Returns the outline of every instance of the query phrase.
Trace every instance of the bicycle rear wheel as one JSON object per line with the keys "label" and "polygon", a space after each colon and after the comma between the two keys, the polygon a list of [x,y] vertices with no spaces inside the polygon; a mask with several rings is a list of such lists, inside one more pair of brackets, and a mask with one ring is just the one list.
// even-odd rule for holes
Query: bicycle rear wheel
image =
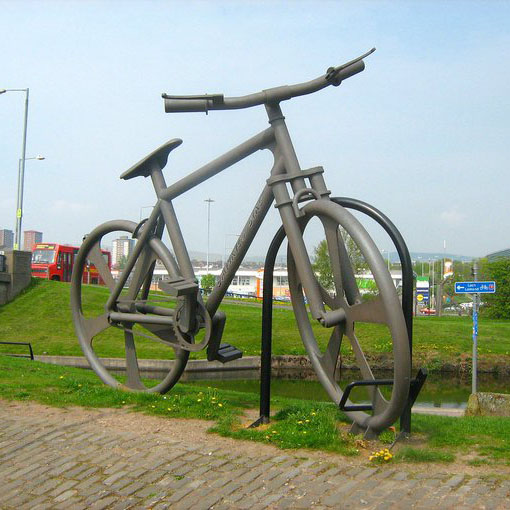
{"label": "bicycle rear wheel", "polygon": [[[328,289],[318,281],[325,311],[340,311],[341,320],[327,330],[326,340],[318,338],[321,334],[307,310],[302,284],[290,248],[288,252],[288,269],[291,298],[299,331],[312,364],[320,382],[332,400],[337,404],[341,402],[345,386],[337,380],[337,371],[343,337],[347,338],[364,381],[375,381],[374,369],[364,351],[368,348],[361,328],[356,328],[356,324],[365,323],[377,324],[385,332],[378,332],[391,338],[391,350],[393,357],[393,385],[389,399],[378,386],[368,386],[369,399],[372,406],[372,415],[362,411],[346,411],[355,424],[354,430],[365,432],[367,436],[375,434],[394,423],[400,416],[406,404],[410,385],[410,352],[406,327],[399,299],[390,275],[376,245],[364,228],[354,216],[341,206],[329,201],[322,200],[311,202],[303,208],[302,229],[305,234],[311,219],[318,224],[325,237],[331,266],[333,285]],[[346,247],[342,233],[351,240],[355,252],[362,257],[368,274],[374,275],[370,296],[360,287],[360,280],[353,265],[353,256]],[[356,405],[353,401],[347,399],[347,406]]]}
{"label": "bicycle rear wheel", "polygon": [[[101,250],[102,243],[105,237],[113,235],[117,238],[125,234],[129,240],[137,227],[136,223],[125,220],[113,220],[96,227],[84,240],[74,264],[71,287],[71,304],[74,326],[83,352],[93,369],[104,383],[113,387],[145,392],[154,392],[165,393],[179,380],[187,364],[189,352],[170,344],[176,338],[172,328],[146,324],[142,332],[137,325],[126,323],[114,323],[109,320],[105,305],[115,285],[115,281]],[[170,276],[177,276],[169,260],[170,253],[159,239],[153,238],[142,251],[128,277],[127,286],[117,301],[118,306],[144,313],[150,313],[158,303],[158,310],[169,315],[173,313],[171,307],[173,303],[160,293],[150,293],[150,286],[156,260],[161,262]],[[174,351],[174,359],[171,367],[156,385],[146,384],[142,381],[138,360],[137,345],[150,353],[151,342],[147,338],[164,343]],[[107,367],[104,360],[114,348],[111,341],[124,342],[126,374],[126,383],[121,383],[115,376],[115,370]],[[93,289],[86,285],[92,267],[110,292],[101,292],[99,288]]]}

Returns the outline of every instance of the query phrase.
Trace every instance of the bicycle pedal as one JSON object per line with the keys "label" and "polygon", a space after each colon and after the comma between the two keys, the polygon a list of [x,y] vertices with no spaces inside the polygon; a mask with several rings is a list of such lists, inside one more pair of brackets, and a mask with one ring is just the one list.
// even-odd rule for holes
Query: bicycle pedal
{"label": "bicycle pedal", "polygon": [[226,363],[242,357],[243,353],[235,347],[227,343],[220,344],[220,346],[216,356],[216,359],[222,363]]}
{"label": "bicycle pedal", "polygon": [[216,360],[222,337],[225,325],[226,320],[226,316],[224,312],[218,311],[212,319],[212,330],[211,334],[207,348],[207,357],[208,361]]}
{"label": "bicycle pedal", "polygon": [[158,286],[160,290],[165,292],[172,296],[177,297],[194,294],[198,293],[198,284],[194,280],[181,278],[176,278],[168,280],[159,282]]}

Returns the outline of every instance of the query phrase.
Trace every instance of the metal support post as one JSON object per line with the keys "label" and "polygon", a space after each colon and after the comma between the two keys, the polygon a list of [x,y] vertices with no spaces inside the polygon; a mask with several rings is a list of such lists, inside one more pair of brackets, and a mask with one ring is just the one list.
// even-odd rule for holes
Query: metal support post
{"label": "metal support post", "polygon": [[[261,354],[261,372],[260,417],[249,427],[254,427],[270,422],[270,390],[271,368],[273,275],[276,256],[286,234],[282,226],[273,239],[267,254],[264,267]],[[392,222],[386,216],[373,206],[359,200],[345,197],[337,197],[330,200],[347,208],[354,209],[367,215],[379,223],[388,234],[396,247],[401,263],[403,280],[402,285],[402,308],[408,334],[411,359],[412,361],[412,351],[413,283],[414,275],[410,255],[404,240],[400,233]],[[407,434],[411,433],[411,409],[427,377],[427,370],[422,368],[418,372],[417,377],[411,381],[410,393],[407,404],[400,418],[401,431]]]}
{"label": "metal support post", "polygon": [[[479,292],[473,295],[473,326],[472,337],[473,341],[472,362],[472,392],[473,394],[477,392],[477,347],[478,325]],[[473,267],[473,272],[474,282],[478,281],[478,264],[475,260]]]}
{"label": "metal support post", "polygon": [[267,253],[264,266],[263,289],[262,322],[261,347],[261,367],[260,390],[260,413],[259,418],[249,427],[256,427],[260,425],[269,423],[270,419],[270,392],[271,372],[272,350],[272,319],[273,281],[274,267],[277,254],[282,243],[285,238],[285,232],[282,226],[273,238]]}

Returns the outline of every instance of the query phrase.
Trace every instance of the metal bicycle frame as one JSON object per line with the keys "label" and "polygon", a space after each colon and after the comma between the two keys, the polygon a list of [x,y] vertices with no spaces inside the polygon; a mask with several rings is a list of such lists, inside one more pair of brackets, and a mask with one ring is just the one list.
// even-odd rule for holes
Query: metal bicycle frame
{"label": "metal bicycle frame", "polygon": [[[324,169],[318,167],[307,170],[301,169],[279,104],[265,104],[271,127],[261,132],[171,185],[167,188],[160,165],[154,161],[150,174],[158,199],[152,213],[137,235],[138,242],[127,260],[124,272],[115,285],[106,306],[107,312],[112,312],[129,275],[154,233],[160,238],[163,232],[161,217],[167,229],[175,255],[176,262],[170,255],[169,262],[175,272],[188,279],[195,279],[191,263],[172,203],[173,199],[259,150],[268,149],[273,153],[274,161],[271,173],[226,263],[215,287],[207,301],[206,308],[211,317],[215,314],[233,278],[252,242],[273,201],[279,210],[282,221],[310,306],[310,311],[315,319],[321,319],[325,311],[318,284],[315,278],[297,219],[300,214],[298,203],[311,199],[330,199],[322,174]],[[150,260],[137,264],[131,285],[140,288]],[[131,322],[153,322],[153,318],[137,313],[122,313],[123,320]],[[287,187],[289,182],[295,196],[291,197]],[[136,296],[128,295],[131,300]],[[308,186],[305,179],[309,180]]]}

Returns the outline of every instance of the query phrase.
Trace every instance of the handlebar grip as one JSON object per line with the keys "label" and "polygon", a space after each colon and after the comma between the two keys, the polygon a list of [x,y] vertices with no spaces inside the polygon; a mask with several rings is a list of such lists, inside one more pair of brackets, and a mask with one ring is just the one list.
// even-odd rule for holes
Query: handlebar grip
{"label": "handlebar grip", "polygon": [[168,99],[166,97],[164,101],[165,105],[165,113],[190,112],[203,112],[207,113],[210,108],[212,101],[207,99]]}
{"label": "handlebar grip", "polygon": [[326,78],[332,85],[337,86],[344,80],[352,76],[361,72],[365,69],[365,65],[363,60],[359,60],[345,67],[335,68],[330,68],[327,73]]}
{"label": "handlebar grip", "polygon": [[365,64],[363,60],[361,60],[347,67],[340,72],[340,76],[342,80],[346,79],[352,76],[361,72],[365,69]]}

